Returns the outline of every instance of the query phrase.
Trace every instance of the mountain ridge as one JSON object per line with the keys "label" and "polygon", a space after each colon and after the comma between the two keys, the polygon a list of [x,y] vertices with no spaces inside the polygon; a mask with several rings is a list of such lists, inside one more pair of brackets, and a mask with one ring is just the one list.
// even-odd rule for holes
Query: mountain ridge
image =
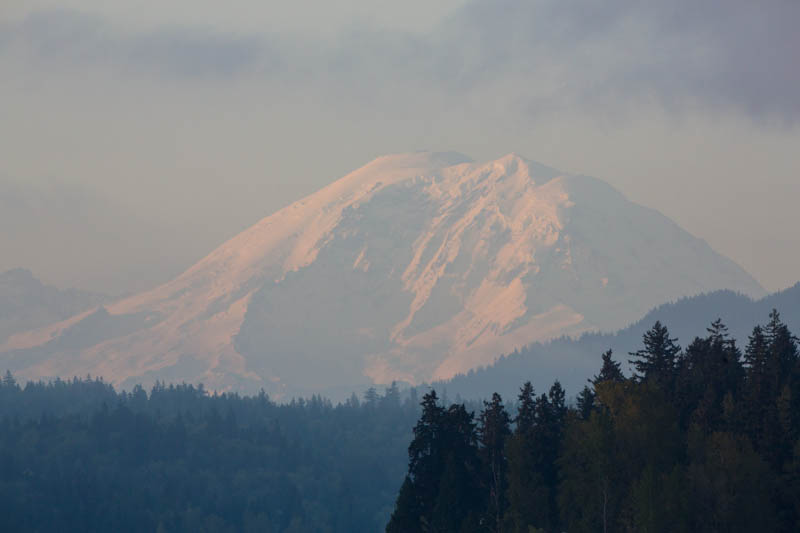
{"label": "mountain ridge", "polygon": [[671,337],[675,337],[684,349],[696,337],[703,337],[714,320],[721,319],[728,328],[730,337],[743,349],[754,325],[767,323],[771,310],[776,309],[791,331],[800,330],[800,283],[757,299],[729,290],[713,291],[660,304],[634,322],[614,332],[588,332],[576,338],[558,338],[542,343],[533,343],[501,356],[489,365],[456,376],[446,381],[433,382],[431,386],[466,399],[489,398],[494,391],[508,398],[516,397],[521,381],[530,380],[538,390],[544,390],[557,378],[572,396],[576,395],[592,376],[599,371],[602,353],[611,348],[615,360],[620,362],[627,375],[631,372],[628,363],[629,353],[641,348],[642,336],[658,320],[669,329]]}
{"label": "mountain ridge", "polygon": [[42,376],[87,372],[108,377],[116,386],[172,375],[223,390],[267,388],[272,394],[289,394],[306,380],[312,388],[403,380],[411,383],[452,376],[533,341],[618,326],[636,318],[661,301],[727,286],[759,296],[764,290],[740,268],[657,212],[634,204],[608,184],[592,177],[568,175],[513,154],[479,164],[460,154],[420,152],[379,157],[324,188],[268,216],[222,245],[173,280],[148,291],[105,305],[107,315],[93,318],[122,334],[77,349],[60,349],[54,340],[89,318],[92,314],[11,339],[0,347],[0,360],[10,361],[18,373]]}
{"label": "mountain ridge", "polygon": [[0,344],[12,335],[47,325],[62,320],[89,309],[103,302],[110,300],[108,296],[98,293],[76,289],[61,289],[44,283],[35,277],[31,270],[16,268],[0,273]]}

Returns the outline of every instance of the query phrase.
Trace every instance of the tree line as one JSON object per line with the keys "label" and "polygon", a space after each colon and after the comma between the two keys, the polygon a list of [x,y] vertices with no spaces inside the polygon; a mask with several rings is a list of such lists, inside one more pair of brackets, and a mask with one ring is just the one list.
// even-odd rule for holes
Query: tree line
{"label": "tree line", "polygon": [[419,413],[418,399],[391,386],[381,393],[371,388],[361,399],[355,396],[337,406],[319,396],[278,404],[264,394],[248,397],[231,394],[210,394],[201,386],[156,384],[149,392],[138,386],[129,392],[117,392],[110,385],[92,377],[21,385],[8,372],[0,384],[0,531],[66,531],[318,532],[373,532],[383,529],[389,517],[399,481],[403,478],[405,449],[410,431]]}
{"label": "tree line", "polygon": [[556,381],[547,392],[537,395],[528,381],[521,389],[514,409],[507,409],[498,393],[485,402],[477,416],[463,404],[444,405],[433,390],[425,395],[408,452],[408,467],[386,533],[445,532],[555,532],[800,531],[800,360],[797,340],[774,310],[765,326],[756,326],[742,351],[719,319],[683,350],[659,321],[644,334],[642,348],[629,355],[633,374],[627,377],[610,351],[602,354],[602,367],[569,406],[562,386]]}

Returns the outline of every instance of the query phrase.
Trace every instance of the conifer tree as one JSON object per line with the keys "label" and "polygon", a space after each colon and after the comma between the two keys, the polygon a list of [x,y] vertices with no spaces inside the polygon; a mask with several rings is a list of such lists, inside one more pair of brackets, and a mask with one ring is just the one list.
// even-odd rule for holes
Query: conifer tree
{"label": "conifer tree", "polygon": [[409,447],[409,473],[420,497],[424,501],[431,502],[435,497],[437,490],[437,483],[443,467],[441,453],[438,445],[442,435],[445,410],[438,404],[438,400],[435,390],[423,396],[421,416],[413,431],[414,437]]}
{"label": "conifer tree", "polygon": [[369,407],[375,407],[377,404],[379,399],[379,395],[374,387],[370,387],[364,394],[364,403]]}
{"label": "conifer tree", "polygon": [[423,516],[423,511],[412,480],[407,474],[396,499],[395,508],[387,525],[386,529],[386,533],[415,533],[423,531],[420,517]]}
{"label": "conifer tree", "polygon": [[541,499],[537,489],[543,486],[542,476],[537,469],[538,465],[534,447],[535,431],[537,422],[535,393],[530,381],[522,386],[518,399],[518,412],[514,419],[515,427],[512,435],[508,440],[506,452],[508,460],[508,479],[507,494],[508,508],[504,518],[505,531],[527,533],[529,526],[535,525],[537,509],[540,505]]}
{"label": "conifer tree", "polygon": [[518,398],[518,410],[517,415],[514,420],[517,434],[526,434],[532,430],[536,422],[535,413],[535,392],[530,381],[524,383],[520,391]]}
{"label": "conifer tree", "polygon": [[480,474],[480,461],[478,455],[476,427],[473,413],[467,411],[463,404],[453,404],[445,412],[442,435],[439,444],[441,448],[440,456],[444,457],[441,480],[431,519],[436,531],[468,531],[478,520],[477,516],[481,507]]}
{"label": "conifer tree", "polygon": [[[718,318],[707,330],[708,334],[706,338],[696,338],[678,360],[678,377],[676,389],[676,403],[679,408],[682,422],[698,424],[698,429],[708,433],[721,428],[724,409],[723,400],[727,394],[738,395],[742,386],[744,371],[741,365],[741,354],[734,340],[728,336],[727,328]],[[735,417],[729,416],[729,422],[736,422]]]}
{"label": "conifer tree", "polygon": [[559,381],[556,380],[549,391],[548,394],[549,403],[554,417],[559,427],[562,425],[567,411],[566,406],[566,393]]}
{"label": "conifer tree", "polygon": [[767,371],[771,381],[770,385],[777,394],[792,376],[796,364],[798,360],[798,349],[797,344],[798,340],[789,330],[787,325],[783,323],[777,310],[773,309],[769,316],[770,320],[764,329],[766,338],[769,345],[767,361]]}
{"label": "conifer tree", "polygon": [[484,486],[486,490],[487,502],[487,510],[484,522],[490,531],[498,532],[502,531],[502,516],[506,507],[506,488],[507,460],[505,454],[506,441],[510,434],[510,418],[503,405],[500,394],[494,393],[491,402],[484,402],[484,409],[480,415],[478,430],[478,438],[481,448],[481,455],[484,471]]}
{"label": "conifer tree", "polygon": [[2,380],[2,385],[9,388],[15,388],[17,387],[17,383],[15,379],[9,370],[7,370]]}
{"label": "conifer tree", "polygon": [[423,530],[423,520],[430,519],[431,511],[438,493],[439,483],[443,467],[439,442],[443,431],[444,408],[439,405],[436,392],[432,390],[423,396],[421,415],[413,430],[414,437],[408,449],[409,459],[408,473],[399,493],[394,512],[387,527],[387,532],[405,532],[412,533]]}
{"label": "conifer tree", "polygon": [[748,344],[745,350],[744,357],[744,364],[746,371],[746,376],[749,387],[754,387],[761,388],[766,375],[768,341],[761,326],[756,325],[748,339]]}
{"label": "conifer tree", "polygon": [[602,354],[602,364],[600,373],[589,380],[592,385],[596,385],[599,383],[608,381],[615,382],[621,382],[625,379],[620,367],[620,363],[613,360],[612,357],[612,350],[610,349]]}
{"label": "conifer tree", "polygon": [[583,420],[587,420],[594,408],[595,404],[595,394],[589,386],[585,386],[576,398],[576,405],[579,416]]}
{"label": "conifer tree", "polygon": [[381,407],[398,408],[400,405],[400,393],[396,381],[393,381],[389,387],[386,387],[385,392],[383,396],[380,400]]}
{"label": "conifer tree", "polygon": [[480,492],[478,488],[480,465],[478,457],[477,439],[473,414],[467,411],[464,405],[452,405],[446,409],[439,405],[435,390],[423,396],[421,416],[414,429],[414,438],[409,447],[409,466],[407,478],[401,490],[394,513],[386,531],[404,531],[449,530],[454,525],[475,517],[469,514],[480,508]]}
{"label": "conifer tree", "polygon": [[761,326],[756,325],[749,337],[747,346],[744,353],[745,380],[742,407],[743,417],[742,424],[751,441],[758,446],[763,430],[764,412],[770,396],[770,387],[768,373],[768,357],[769,343]]}
{"label": "conifer tree", "polygon": [[797,339],[782,321],[777,310],[773,309],[769,316],[770,320],[764,328],[764,335],[767,342],[764,388],[764,408],[761,413],[762,427],[760,442],[760,450],[764,456],[774,467],[779,468],[789,459],[794,443],[786,432],[784,427],[791,422],[784,420],[788,417],[793,418],[797,416],[794,412],[799,405],[793,405],[793,392],[795,397],[800,390],[798,377],[796,372],[798,361]]}
{"label": "conifer tree", "polygon": [[639,380],[649,382],[670,391],[674,382],[676,359],[681,349],[674,338],[670,338],[667,328],[657,321],[652,328],[643,335],[644,348],[629,354],[634,358],[628,361],[635,367],[636,376]]}
{"label": "conifer tree", "polygon": [[479,520],[477,511],[480,504],[476,487],[476,473],[467,469],[456,453],[449,453],[446,458],[441,479],[439,485],[439,490],[430,515],[423,517],[423,531],[460,532],[476,531]]}
{"label": "conifer tree", "polygon": [[536,525],[549,531],[557,530],[559,522],[557,503],[558,473],[557,461],[563,438],[563,432],[567,411],[565,400],[565,391],[557,379],[548,392],[547,397],[541,395],[537,404],[537,417],[539,421],[537,426],[535,442],[538,453],[538,468],[542,475],[545,486],[542,491],[546,496],[546,503],[542,502],[539,519]]}

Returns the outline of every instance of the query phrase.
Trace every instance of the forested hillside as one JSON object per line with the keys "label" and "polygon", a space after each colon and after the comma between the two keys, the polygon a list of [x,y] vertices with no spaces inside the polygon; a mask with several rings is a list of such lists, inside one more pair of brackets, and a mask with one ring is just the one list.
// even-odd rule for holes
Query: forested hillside
{"label": "forested hillside", "polygon": [[137,387],[130,393],[118,393],[102,381],[89,379],[18,386],[9,373],[0,388],[0,531],[115,531],[373,532],[381,530],[388,520],[395,494],[403,477],[405,449],[419,411],[417,399],[410,395],[402,403],[396,388],[390,387],[383,395],[370,390],[362,401],[356,398],[335,406],[319,397],[278,405],[265,396],[208,395],[201,387],[156,385],[149,394]]}
{"label": "forested hillside", "polygon": [[703,338],[695,338],[684,350],[659,321],[643,335],[643,346],[629,356],[635,373],[628,378],[608,351],[603,356],[600,371],[581,392],[575,405],[568,405],[558,381],[544,394],[537,395],[529,382],[522,387],[513,419],[496,393],[476,417],[462,405],[441,405],[434,391],[424,396],[422,413],[409,448],[409,469],[386,532],[408,533],[430,531],[558,532],[797,531],[800,527],[800,367],[797,340],[774,310],[765,326],[755,327],[742,351],[719,320],[713,323]]}
{"label": "forested hillside", "polygon": [[610,349],[619,354],[623,370],[629,371],[626,353],[638,349],[643,334],[657,321],[667,324],[675,337],[687,341],[705,334],[705,329],[712,320],[721,319],[729,329],[729,335],[741,345],[746,343],[754,324],[761,322],[774,308],[779,311],[784,322],[794,331],[800,331],[800,282],[791,287],[757,300],[731,291],[719,291],[682,299],[656,307],[635,323],[615,333],[589,333],[577,338],[561,338],[545,343],[535,343],[499,358],[493,365],[476,369],[447,381],[432,383],[435,389],[471,399],[489,399],[494,391],[504,396],[514,395],[518,389],[521,375],[530,380],[536,388],[548,388],[555,376],[559,379],[569,398],[573,398],[583,387],[586,377],[596,372],[598,354]]}

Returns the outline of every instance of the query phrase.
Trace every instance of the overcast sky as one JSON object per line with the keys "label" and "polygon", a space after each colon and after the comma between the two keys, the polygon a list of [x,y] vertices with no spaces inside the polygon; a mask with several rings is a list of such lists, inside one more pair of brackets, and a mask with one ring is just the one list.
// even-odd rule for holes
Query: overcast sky
{"label": "overcast sky", "polygon": [[800,63],[800,3],[795,0],[558,1],[378,0],[259,0],[203,1],[10,0],[0,8],[0,270],[22,265],[49,282],[117,293],[144,288],[169,278],[248,225],[382,154],[424,149],[460,151],[480,161],[514,152],[557,168],[603,178],[635,201],[658,209],[750,271],[767,289],[776,290],[800,280]]}

